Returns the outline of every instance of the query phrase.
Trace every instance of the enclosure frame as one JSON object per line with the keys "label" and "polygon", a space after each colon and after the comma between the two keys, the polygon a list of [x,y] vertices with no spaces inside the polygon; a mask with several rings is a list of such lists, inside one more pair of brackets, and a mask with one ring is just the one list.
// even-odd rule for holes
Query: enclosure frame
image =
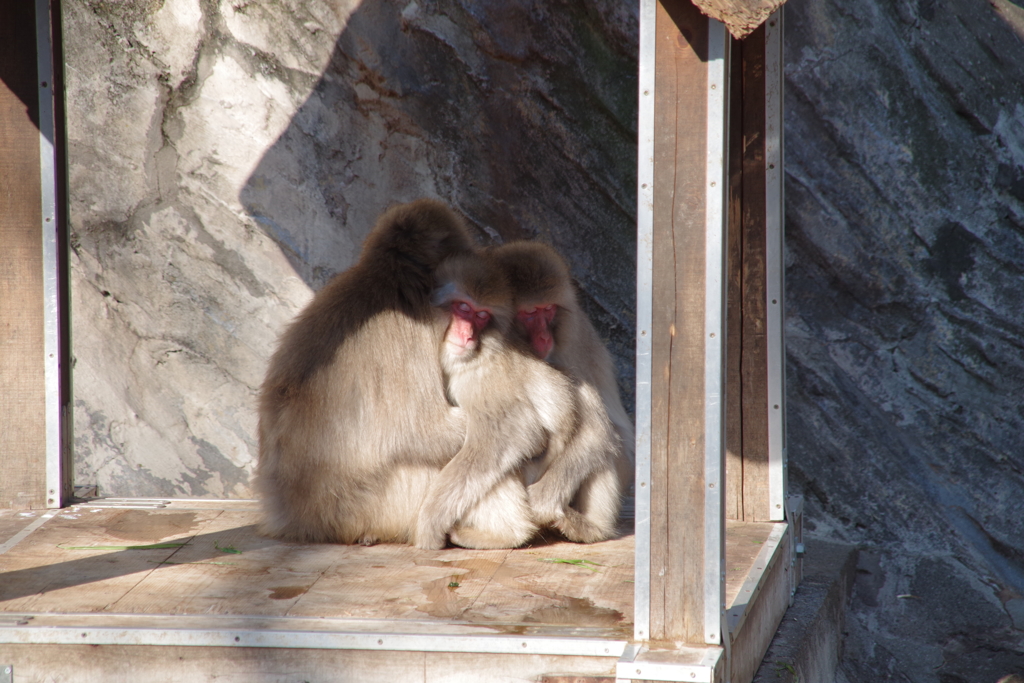
{"label": "enclosure frame", "polygon": [[[636,537],[634,642],[680,642],[722,649],[704,664],[709,679],[750,680],[752,652],[764,652],[741,627],[756,608],[724,610],[724,524],[726,518],[779,522],[775,543],[793,567],[793,581],[799,581],[799,562],[790,557],[801,532],[799,500],[788,502],[786,478],[783,310],[783,253],[782,10],[777,11],[745,41],[732,41],[723,24],[702,14],[686,0],[641,0],[638,112],[638,178],[636,423],[637,427]],[[638,676],[645,652],[642,646],[619,666],[620,679]],[[687,673],[661,658],[662,680],[685,680]],[[683,472],[684,485],[667,492],[661,481]],[[675,403],[685,403],[685,416],[673,412]],[[764,558],[765,567],[771,564],[774,551]]]}
{"label": "enclosure frame", "polygon": [[[747,44],[758,47],[746,55],[721,22],[700,14],[690,0],[640,0],[640,49],[638,98],[635,579],[633,641],[512,638],[410,635],[389,641],[385,649],[423,652],[508,653],[607,657],[608,646],[621,653],[616,675],[620,680],[750,681],[799,580],[800,565],[794,551],[801,538],[801,501],[788,497],[785,419],[783,208],[782,10],[776,11]],[[28,245],[23,223],[18,226],[21,249],[0,255],[0,265],[17,274],[5,283],[18,296],[14,324],[43,341],[39,359],[23,348],[11,363],[29,357],[14,399],[29,409],[2,411],[0,427],[24,436],[15,449],[0,453],[0,507],[52,510],[0,545],[0,556],[72,501],[70,331],[67,287],[67,205],[59,0],[36,0],[33,17],[36,91],[35,130],[16,117],[0,122],[3,168],[38,163],[38,173],[18,174],[18,200],[40,238]],[[741,590],[750,598],[725,612],[725,560],[726,519],[778,523]],[[252,646],[246,629],[229,627],[120,632],[98,627],[85,642],[94,644]],[[373,649],[375,634],[339,636],[263,629],[260,648]],[[30,645],[82,644],[81,625],[54,625],[47,634],[0,625],[0,641]],[[0,89],[0,113],[14,111],[12,91]],[[37,160],[26,159],[26,140],[35,141]],[[676,239],[686,239],[693,249],[673,252]],[[666,253],[690,259],[665,267]],[[740,103],[750,110],[750,120],[735,116]],[[23,268],[26,253],[38,258],[32,268]],[[740,232],[754,241],[736,243]],[[146,500],[121,504],[146,507]],[[27,49],[24,40],[10,51]]]}

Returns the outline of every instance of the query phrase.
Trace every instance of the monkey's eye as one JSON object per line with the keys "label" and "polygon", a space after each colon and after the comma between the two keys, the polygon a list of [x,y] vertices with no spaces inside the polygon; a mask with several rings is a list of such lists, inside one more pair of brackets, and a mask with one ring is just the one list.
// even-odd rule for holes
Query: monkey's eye
{"label": "monkey's eye", "polygon": [[532,307],[527,309],[523,309],[523,313],[530,315],[536,314],[537,310],[537,308],[536,307]]}
{"label": "monkey's eye", "polygon": [[554,304],[550,304],[546,306],[545,305],[544,310],[549,312],[554,308]]}
{"label": "monkey's eye", "polygon": [[464,302],[459,302],[455,305],[457,309],[465,313],[471,312],[472,308],[468,303]]}
{"label": "monkey's eye", "polygon": [[476,317],[482,321],[486,321],[490,318],[490,314],[486,311],[476,311]]}

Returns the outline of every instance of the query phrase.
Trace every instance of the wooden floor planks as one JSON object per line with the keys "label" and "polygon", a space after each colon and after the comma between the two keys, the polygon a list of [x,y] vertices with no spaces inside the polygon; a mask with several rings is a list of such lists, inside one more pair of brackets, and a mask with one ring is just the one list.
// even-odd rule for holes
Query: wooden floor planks
{"label": "wooden floor planks", "polygon": [[[211,615],[409,621],[488,626],[502,633],[580,635],[629,639],[633,620],[633,535],[587,546],[543,538],[532,546],[515,550],[473,551],[455,548],[429,552],[402,545],[354,546],[292,544],[267,539],[256,534],[257,508],[253,502],[166,501],[158,508],[139,509],[78,505],[61,511],[0,556],[0,612],[67,614]],[[773,525],[729,523],[727,537],[727,598],[731,603]],[[6,511],[0,514],[0,544],[31,523],[38,516]],[[127,549],[131,546],[170,543],[184,546],[148,549]]]}

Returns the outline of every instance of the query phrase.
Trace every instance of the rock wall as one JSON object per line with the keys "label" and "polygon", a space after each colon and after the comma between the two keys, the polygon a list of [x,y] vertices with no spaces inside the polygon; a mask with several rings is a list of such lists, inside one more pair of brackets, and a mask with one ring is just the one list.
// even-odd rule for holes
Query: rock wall
{"label": "rock wall", "polygon": [[858,0],[827,2],[789,0],[786,10],[786,73],[788,433],[792,484],[805,493],[816,534],[865,544],[843,670],[847,681],[988,682],[1024,669],[1024,207],[1024,9],[1008,1]]}
{"label": "rock wall", "polygon": [[166,0],[162,2],[71,0],[64,4],[70,150],[76,478],[106,495],[247,497],[255,450],[255,395],[278,333],[320,285],[352,263],[376,215],[393,203],[430,195],[449,201],[467,216],[484,244],[523,237],[544,239],[564,252],[584,294],[584,304],[615,352],[627,400],[631,403],[635,252],[636,8],[611,1],[414,2]]}

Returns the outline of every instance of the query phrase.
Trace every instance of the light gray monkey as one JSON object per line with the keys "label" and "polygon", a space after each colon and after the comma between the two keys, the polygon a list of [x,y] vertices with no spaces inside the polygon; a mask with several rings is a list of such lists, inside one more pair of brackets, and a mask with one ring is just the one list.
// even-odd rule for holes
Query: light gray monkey
{"label": "light gray monkey", "polygon": [[[442,548],[448,530],[456,544],[495,548],[480,536],[494,529],[489,520],[505,520],[505,528],[525,528],[523,514],[540,525],[555,527],[571,540],[583,542],[601,541],[613,535],[618,511],[618,481],[615,471],[617,437],[596,392],[536,357],[525,340],[512,333],[513,297],[503,270],[490,256],[465,254],[449,258],[438,268],[434,304],[453,313],[439,354],[449,399],[465,412],[466,443],[432,483],[422,506],[415,543],[423,548]],[[569,502],[583,498],[581,510],[570,507]],[[529,485],[529,506],[520,486]],[[593,500],[615,501],[612,509]]]}
{"label": "light gray monkey", "polygon": [[[516,306],[513,334],[529,342],[536,355],[567,374],[577,383],[582,410],[592,421],[601,422],[602,413],[614,425],[615,435],[614,467],[617,481],[613,482],[608,470],[599,468],[581,482],[572,505],[610,534],[616,525],[621,506],[621,494],[627,491],[634,478],[635,458],[635,438],[633,426],[621,402],[611,357],[592,324],[580,307],[567,264],[551,246],[537,242],[513,242],[490,250],[509,280]],[[558,487],[564,492],[564,483],[553,486],[560,478],[540,479],[531,489],[530,498],[543,524],[545,509],[549,515],[557,505],[553,502],[542,503],[555,500]]]}

